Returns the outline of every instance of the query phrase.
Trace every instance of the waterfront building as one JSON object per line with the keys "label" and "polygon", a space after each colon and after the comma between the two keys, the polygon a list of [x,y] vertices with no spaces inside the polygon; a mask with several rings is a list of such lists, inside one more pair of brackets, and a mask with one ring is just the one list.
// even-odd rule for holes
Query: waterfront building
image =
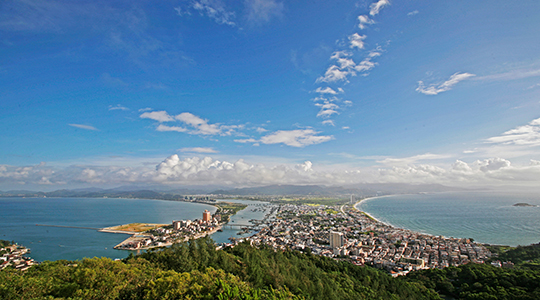
{"label": "waterfront building", "polygon": [[203,222],[210,222],[212,220],[211,213],[207,210],[206,209],[203,213]]}

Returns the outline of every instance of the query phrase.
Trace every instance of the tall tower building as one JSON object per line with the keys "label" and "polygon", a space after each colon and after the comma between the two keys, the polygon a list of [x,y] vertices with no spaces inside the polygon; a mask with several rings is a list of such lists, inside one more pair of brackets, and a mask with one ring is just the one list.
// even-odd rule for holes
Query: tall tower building
{"label": "tall tower building", "polygon": [[211,213],[207,210],[206,209],[203,213],[203,219],[201,219],[205,222],[208,222],[212,220]]}
{"label": "tall tower building", "polygon": [[344,233],[331,231],[329,235],[329,240],[330,246],[331,248],[335,248],[342,247],[344,244],[344,239],[343,234]]}

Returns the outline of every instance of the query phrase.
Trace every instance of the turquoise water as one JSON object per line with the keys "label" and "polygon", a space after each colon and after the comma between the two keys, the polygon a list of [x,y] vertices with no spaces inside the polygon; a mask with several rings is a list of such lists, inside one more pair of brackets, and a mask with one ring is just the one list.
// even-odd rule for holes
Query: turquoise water
{"label": "turquoise water", "polygon": [[358,204],[358,208],[368,213],[379,220],[393,226],[433,235],[442,235],[447,237],[472,238],[477,242],[512,246],[527,245],[540,242],[540,207],[516,207],[512,204],[523,202],[535,205],[540,205],[540,195],[506,193],[469,192],[461,193],[446,193],[390,196],[368,199]]}
{"label": "turquoise water", "polygon": [[170,223],[174,220],[202,218],[202,213],[206,208],[213,213],[217,209],[213,206],[196,203],[154,200],[124,199],[111,199],[93,198],[89,199],[73,198],[0,198],[0,239],[14,241],[31,249],[31,257],[39,261],[64,259],[69,260],[81,259],[85,257],[99,257],[122,258],[129,256],[129,251],[117,250],[112,248],[129,236],[124,234],[101,233],[97,230],[35,226],[41,224],[100,228],[136,222],[151,223]]}

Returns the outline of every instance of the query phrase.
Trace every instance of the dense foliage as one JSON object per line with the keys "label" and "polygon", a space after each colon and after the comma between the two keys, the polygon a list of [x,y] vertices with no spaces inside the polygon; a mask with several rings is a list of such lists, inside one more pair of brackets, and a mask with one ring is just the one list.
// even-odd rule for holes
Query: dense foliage
{"label": "dense foliage", "polygon": [[[393,278],[384,272],[368,267],[362,267],[324,257],[296,251],[276,251],[267,247],[255,248],[246,243],[222,250],[216,250],[213,242],[209,237],[174,245],[169,248],[150,251],[137,256],[132,255],[123,261],[115,261],[105,258],[86,259],[74,262],[67,261],[45,262],[24,272],[9,268],[0,271],[0,299],[439,299],[443,295],[459,299],[540,299],[540,271],[523,267],[519,269],[496,268],[488,264],[469,264],[461,266],[412,272],[405,277]],[[506,255],[522,262],[530,262],[538,258],[536,245],[504,251]]]}
{"label": "dense foliage", "polygon": [[14,243],[6,240],[0,240],[0,248],[3,248],[9,246],[13,244]]}
{"label": "dense foliage", "polygon": [[[540,243],[538,244],[534,244],[527,246],[517,246],[519,247],[504,249],[506,248],[499,248],[495,250],[498,255],[498,260],[503,261],[510,261],[516,264],[516,267],[523,268],[540,270]],[[492,246],[490,249],[497,248]]]}
{"label": "dense foliage", "polygon": [[399,279],[395,279],[385,273],[371,268],[355,266],[346,262],[341,262],[328,258],[295,251],[275,251],[270,248],[263,247],[259,249],[252,247],[246,243],[221,251],[214,250],[213,242],[209,239],[201,239],[189,243],[179,244],[161,251],[144,253],[140,256],[161,269],[182,272],[195,269],[200,270],[209,267],[223,270],[229,274],[233,274],[250,283],[256,288],[288,289],[293,293],[309,299],[438,299],[436,293],[429,291],[419,284],[411,284]]}
{"label": "dense foliage", "polygon": [[351,264],[309,254],[290,251],[275,251],[269,248],[257,249],[247,244],[242,244],[230,249],[216,251],[215,246],[211,239],[204,238],[164,249],[153,251],[137,256],[131,256],[123,261],[115,261],[105,258],[87,259],[75,262],[63,261],[45,262],[24,272],[8,268],[0,272],[0,299],[146,299],[348,299],[438,299],[436,293],[427,289],[420,284],[406,282],[371,268],[355,266]]}
{"label": "dense foliage", "polygon": [[488,299],[515,300],[519,299],[526,300],[540,299],[540,272],[532,270],[519,270],[494,267],[488,264],[468,264],[457,267],[450,267],[443,269],[432,269],[409,273],[405,278],[411,282],[420,283],[431,289],[436,291],[441,294],[453,297],[459,299]]}

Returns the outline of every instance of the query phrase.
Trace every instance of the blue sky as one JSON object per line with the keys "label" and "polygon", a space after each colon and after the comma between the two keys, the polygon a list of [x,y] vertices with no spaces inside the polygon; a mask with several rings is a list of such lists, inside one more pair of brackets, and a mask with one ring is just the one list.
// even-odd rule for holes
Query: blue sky
{"label": "blue sky", "polygon": [[168,1],[24,1],[3,1],[0,9],[0,189],[49,189],[91,186],[110,187],[129,184],[163,184],[171,187],[208,184],[239,187],[278,184],[352,185],[365,182],[402,183],[438,183],[454,186],[540,186],[540,3],[536,1],[491,1],[487,4],[473,1],[288,1],[266,0],[227,1],[217,0]]}

